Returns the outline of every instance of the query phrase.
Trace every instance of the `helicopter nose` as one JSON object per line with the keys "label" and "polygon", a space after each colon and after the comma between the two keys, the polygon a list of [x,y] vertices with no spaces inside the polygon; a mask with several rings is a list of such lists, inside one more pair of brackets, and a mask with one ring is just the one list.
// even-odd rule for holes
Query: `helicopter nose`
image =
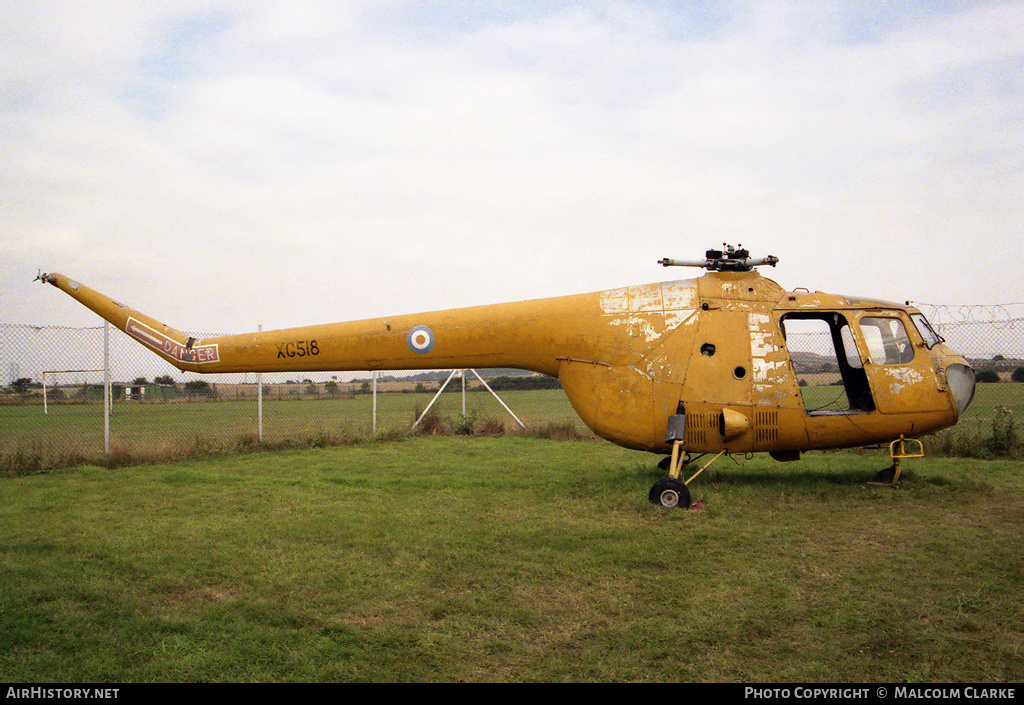
{"label": "helicopter nose", "polygon": [[973,399],[975,391],[975,374],[973,369],[968,365],[956,363],[949,365],[946,369],[946,376],[948,384],[958,409],[958,416],[962,415]]}

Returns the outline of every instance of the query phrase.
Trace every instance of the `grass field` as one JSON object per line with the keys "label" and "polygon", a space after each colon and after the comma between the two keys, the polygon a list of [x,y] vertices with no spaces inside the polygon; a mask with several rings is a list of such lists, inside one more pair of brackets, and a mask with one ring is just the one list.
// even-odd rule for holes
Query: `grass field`
{"label": "grass field", "polygon": [[[256,445],[259,425],[255,400],[187,403],[114,403],[110,424],[112,454],[145,460],[183,458],[204,451]],[[102,404],[51,404],[44,416],[41,405],[0,405],[0,468],[12,468],[19,463],[36,468],[60,467],[85,462],[104,463],[104,425]],[[264,401],[263,410],[263,442],[272,446],[292,442],[297,445],[329,445],[341,439],[370,436],[373,426],[373,399],[369,394],[350,397]],[[500,397],[529,429],[552,423],[576,424],[581,432],[586,432],[562,390],[506,391]],[[433,393],[382,394],[378,398],[377,431],[407,431],[419,414],[431,404]],[[506,431],[521,428],[495,398],[484,391],[467,394],[467,420],[486,420]],[[430,410],[447,419],[458,419],[462,411],[462,395],[457,393],[444,393]]]}
{"label": "grass field", "polygon": [[906,463],[910,475],[895,491],[863,482],[887,462],[879,453],[812,453],[799,463],[724,459],[695,482],[694,497],[703,496],[702,511],[663,510],[647,503],[646,492],[658,475],[651,458],[598,441],[559,442],[526,438],[408,437],[402,440],[273,453],[252,453],[116,469],[89,466],[0,480],[0,673],[7,682],[493,681],[1018,682],[1024,677],[1024,538],[1024,463],[930,458]]}

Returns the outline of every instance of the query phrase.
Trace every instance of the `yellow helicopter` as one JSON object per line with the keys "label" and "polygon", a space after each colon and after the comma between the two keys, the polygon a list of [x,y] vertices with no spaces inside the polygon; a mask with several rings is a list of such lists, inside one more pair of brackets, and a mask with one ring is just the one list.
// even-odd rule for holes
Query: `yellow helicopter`
{"label": "yellow helicopter", "polygon": [[[888,444],[894,465],[877,478],[894,484],[900,477],[900,459],[922,455],[918,436],[954,425],[974,397],[975,377],[972,367],[940,337],[917,308],[889,302],[803,290],[787,291],[755,270],[755,266],[776,266],[777,257],[752,258],[746,249],[726,246],[694,261],[659,260],[663,266],[691,266],[708,270],[698,278],[648,284],[592,293],[227,336],[198,340],[58,273],[39,275],[181,370],[204,373],[493,368],[518,368],[557,377],[578,415],[597,435],[625,447],[667,455],[660,465],[667,474],[650,489],[649,501],[667,507],[690,507],[689,483],[722,455],[766,452],[779,461],[797,460],[803,451]],[[825,343],[834,381],[826,386],[834,395],[828,404],[820,402],[821,385],[811,389],[797,381],[801,359],[790,340],[808,334]],[[714,456],[686,480],[680,479],[683,467],[707,455]]]}

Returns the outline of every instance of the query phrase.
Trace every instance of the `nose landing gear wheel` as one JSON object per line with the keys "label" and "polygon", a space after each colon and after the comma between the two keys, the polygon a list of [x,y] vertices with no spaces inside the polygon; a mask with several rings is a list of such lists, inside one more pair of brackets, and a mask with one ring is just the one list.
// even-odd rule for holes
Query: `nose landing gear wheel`
{"label": "nose landing gear wheel", "polygon": [[667,508],[673,508],[677,507],[686,508],[690,506],[691,501],[688,487],[678,479],[670,478],[665,478],[656,482],[652,487],[649,494],[649,499],[651,503]]}
{"label": "nose landing gear wheel", "polygon": [[880,471],[874,476],[874,484],[894,484],[897,478],[896,475],[897,468],[895,464],[888,468]]}

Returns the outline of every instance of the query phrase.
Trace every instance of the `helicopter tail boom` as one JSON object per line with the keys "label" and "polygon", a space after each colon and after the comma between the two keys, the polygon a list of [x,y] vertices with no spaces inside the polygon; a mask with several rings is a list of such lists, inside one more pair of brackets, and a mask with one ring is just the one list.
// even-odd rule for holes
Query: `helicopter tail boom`
{"label": "helicopter tail boom", "polygon": [[211,350],[202,346],[196,349],[196,340],[190,336],[160,322],[59,273],[39,274],[38,279],[54,286],[70,296],[89,309],[181,369],[195,369],[187,364],[196,356],[209,357]]}
{"label": "helicopter tail boom", "polygon": [[543,342],[554,340],[541,332],[556,319],[565,319],[565,301],[549,300],[493,305],[443,311],[197,339],[62,275],[41,273],[39,279],[58,288],[179,369],[205,373],[313,371],[340,371],[510,367],[557,375],[561,354]]}

